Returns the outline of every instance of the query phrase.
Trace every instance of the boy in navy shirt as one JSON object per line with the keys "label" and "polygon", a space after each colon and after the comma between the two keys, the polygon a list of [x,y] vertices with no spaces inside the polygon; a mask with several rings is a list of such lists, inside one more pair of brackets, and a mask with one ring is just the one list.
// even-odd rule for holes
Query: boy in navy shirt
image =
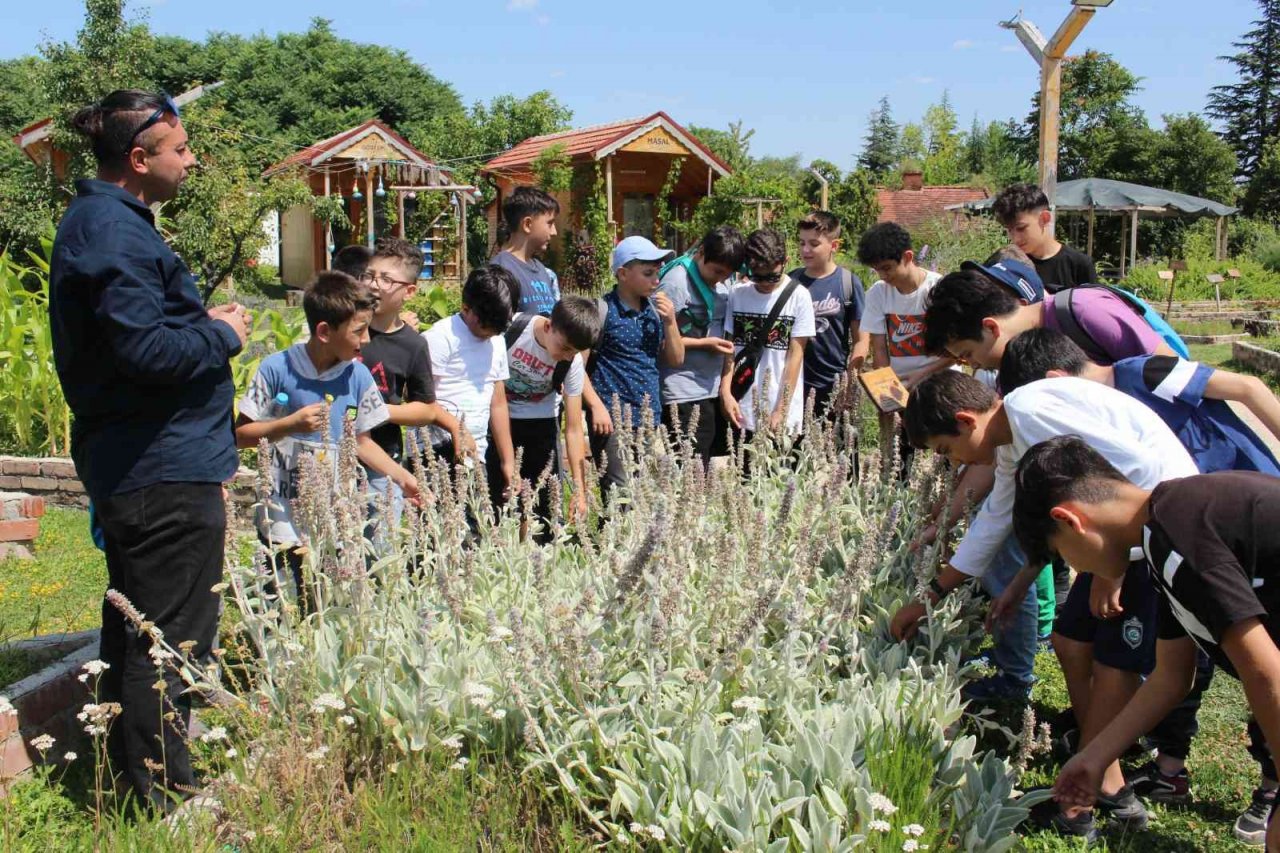
{"label": "boy in navy shirt", "polygon": [[[612,254],[611,265],[618,285],[603,298],[605,315],[599,343],[590,356],[589,382],[604,409],[627,417],[632,428],[641,425],[646,409],[655,424],[661,423],[660,362],[670,367],[682,364],[685,352],[675,310],[668,296],[658,291],[660,266],[674,254],[659,248],[642,236],[631,236],[618,243]],[[611,488],[627,481],[626,467],[612,415],[605,424],[597,417],[595,405],[587,413],[591,428],[591,452],[601,470],[601,490],[606,496]]]}
{"label": "boy in navy shirt", "polygon": [[813,303],[816,333],[805,348],[803,372],[806,392],[814,395],[814,417],[820,417],[827,411],[834,388],[843,378],[847,368],[860,369],[868,352],[852,352],[859,338],[859,328],[864,302],[862,281],[849,270],[836,263],[835,256],[841,245],[841,224],[837,217],[826,211],[814,211],[801,220],[797,227],[803,266],[790,272],[790,278],[795,279],[808,291]]}
{"label": "boy in navy shirt", "polygon": [[560,296],[559,278],[541,262],[538,256],[544,253],[557,232],[556,219],[560,211],[560,204],[548,193],[535,187],[518,187],[502,203],[502,213],[507,235],[502,250],[491,259],[490,263],[505,269],[515,277],[520,286],[520,299],[516,312],[548,316]]}
{"label": "boy in navy shirt", "polygon": [[[264,437],[271,443],[272,495],[255,510],[260,540],[272,550],[273,563],[280,574],[286,566],[293,575],[301,601],[309,600],[302,577],[303,532],[298,529],[293,510],[303,456],[323,454],[336,461],[346,419],[354,421],[359,462],[394,482],[411,502],[420,500],[416,479],[390,457],[372,437],[372,429],[388,421],[388,410],[368,369],[358,361],[363,343],[368,342],[368,328],[375,300],[363,286],[344,273],[322,272],[307,290],[303,303],[311,338],[262,360],[245,396],[241,399],[236,427],[237,445],[242,448],[256,447]],[[320,434],[328,409],[329,435]]]}

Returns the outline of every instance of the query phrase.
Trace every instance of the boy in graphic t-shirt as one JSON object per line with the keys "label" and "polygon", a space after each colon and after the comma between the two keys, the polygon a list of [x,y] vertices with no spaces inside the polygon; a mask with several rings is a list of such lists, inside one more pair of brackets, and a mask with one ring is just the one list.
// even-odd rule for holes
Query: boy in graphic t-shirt
{"label": "boy in graphic t-shirt", "polygon": [[[583,519],[587,510],[585,480],[586,439],[583,429],[582,395],[585,376],[581,352],[592,348],[600,334],[601,323],[597,301],[581,296],[567,296],[556,304],[549,318],[524,313],[516,316],[506,334],[509,374],[506,385],[513,448],[521,457],[519,476],[537,487],[545,472],[550,471],[549,483],[542,483],[536,493],[534,513],[544,526],[533,538],[540,543],[551,542],[550,509],[550,489],[560,487],[557,468],[560,423],[559,408],[563,399],[565,452],[574,489],[569,517]],[[501,502],[499,455],[491,444],[487,460],[493,502]]]}
{"label": "boy in graphic t-shirt", "polygon": [[[1131,550],[1141,547],[1148,575],[1158,594],[1158,633],[1155,668],[1120,712],[1060,771],[1053,793],[1063,807],[1072,810],[1095,805],[1107,770],[1128,746],[1163,719],[1186,695],[1196,671],[1197,647],[1242,684],[1251,711],[1250,730],[1273,749],[1260,745],[1254,757],[1271,764],[1270,752],[1280,745],[1280,559],[1280,479],[1253,472],[1222,472],[1138,486],[1077,436],[1063,436],[1029,448],[1018,466],[1014,513],[1015,530],[1029,554],[1057,553],[1080,569],[1118,580],[1141,570],[1129,564]],[[1277,787],[1274,778],[1253,794],[1256,814],[1248,841],[1280,851],[1280,821],[1267,820]]]}
{"label": "boy in graphic t-shirt", "polygon": [[561,205],[548,193],[535,187],[518,187],[502,203],[502,214],[508,235],[501,251],[490,260],[491,264],[504,268],[514,276],[519,284],[520,296],[517,312],[547,316],[560,298],[559,278],[539,260],[557,233],[556,221]]}
{"label": "boy in graphic t-shirt", "polygon": [[1054,293],[1097,281],[1096,265],[1090,256],[1057,240],[1052,229],[1053,218],[1047,196],[1039,186],[1028,184],[1014,184],[1002,190],[993,201],[993,213],[1015,245],[1029,256],[1049,293]]}
{"label": "boy in graphic t-shirt", "polygon": [[863,286],[860,279],[849,270],[836,264],[835,255],[841,245],[841,225],[839,219],[827,211],[814,211],[799,222],[797,229],[803,266],[789,273],[810,293],[815,317],[815,335],[804,351],[804,382],[807,394],[814,395],[814,415],[819,418],[826,412],[836,385],[843,379],[847,368],[860,369],[867,353],[854,351],[860,337],[860,325],[864,304]]}
{"label": "boy in graphic t-shirt", "polygon": [[803,430],[804,392],[803,363],[805,346],[815,333],[812,299],[806,291],[783,272],[786,256],[785,240],[773,229],[762,229],[748,236],[745,253],[749,279],[731,289],[725,320],[725,333],[733,342],[736,354],[761,335],[761,328],[780,299],[787,300],[764,335],[764,344],[751,386],[740,399],[735,399],[731,389],[735,364],[734,355],[725,355],[721,386],[721,404],[730,422],[744,433],[748,442],[755,432],[766,428],[795,435]]}

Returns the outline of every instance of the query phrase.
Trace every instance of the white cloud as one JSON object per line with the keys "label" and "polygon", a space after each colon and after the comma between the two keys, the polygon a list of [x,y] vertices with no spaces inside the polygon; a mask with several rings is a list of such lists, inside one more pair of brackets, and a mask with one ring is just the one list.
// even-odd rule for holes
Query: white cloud
{"label": "white cloud", "polygon": [[965,50],[970,49],[976,46],[974,41],[967,39],[959,39],[954,42],[952,46],[952,50]]}
{"label": "white cloud", "polygon": [[508,0],[506,7],[507,11],[517,12],[530,10],[534,8],[538,5],[538,0]]}

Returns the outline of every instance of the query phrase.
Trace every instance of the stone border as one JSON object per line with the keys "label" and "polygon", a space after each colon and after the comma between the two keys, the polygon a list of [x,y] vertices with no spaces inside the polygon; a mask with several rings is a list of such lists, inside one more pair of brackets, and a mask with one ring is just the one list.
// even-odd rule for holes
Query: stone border
{"label": "stone border", "polygon": [[1228,343],[1247,339],[1253,336],[1246,333],[1240,333],[1236,334],[1208,335],[1188,335],[1184,334],[1180,335],[1185,344],[1211,344]]}
{"label": "stone border", "polygon": [[62,754],[85,743],[82,728],[75,716],[86,702],[92,701],[92,695],[78,678],[84,664],[98,656],[97,630],[74,634],[50,635],[14,644],[15,647],[31,650],[56,650],[60,647],[71,650],[33,675],[5,687],[1,690],[17,711],[17,715],[0,715],[0,793],[7,793],[8,786],[15,779],[29,774],[40,758],[39,753],[29,746],[30,740],[41,734],[49,734],[57,740],[48,757],[52,761],[61,761]]}
{"label": "stone border", "polygon": [[[49,503],[54,505],[87,508],[89,501],[83,485],[78,478],[73,461],[67,458],[49,457],[25,457],[0,455],[0,491],[20,491],[42,497]],[[240,513],[252,507],[256,498],[254,492],[255,472],[242,466],[229,486],[233,503]]]}
{"label": "stone border", "polygon": [[1232,343],[1232,358],[1256,371],[1264,372],[1280,376],[1280,354],[1254,345],[1237,341]]}

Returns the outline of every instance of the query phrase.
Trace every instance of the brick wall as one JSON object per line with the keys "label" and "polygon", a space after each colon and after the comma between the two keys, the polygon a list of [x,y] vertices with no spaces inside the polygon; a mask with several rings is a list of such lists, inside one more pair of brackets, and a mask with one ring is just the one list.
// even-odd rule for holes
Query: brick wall
{"label": "brick wall", "polygon": [[[0,491],[19,491],[44,498],[50,504],[84,508],[88,506],[88,497],[76,473],[74,464],[70,459],[53,457],[37,458],[0,455]],[[241,468],[229,487],[233,501],[239,511],[247,510],[254,502],[254,472],[246,468]]]}
{"label": "brick wall", "polygon": [[1280,354],[1271,351],[1254,345],[1240,342],[1232,342],[1232,358],[1254,370],[1280,375]]}

